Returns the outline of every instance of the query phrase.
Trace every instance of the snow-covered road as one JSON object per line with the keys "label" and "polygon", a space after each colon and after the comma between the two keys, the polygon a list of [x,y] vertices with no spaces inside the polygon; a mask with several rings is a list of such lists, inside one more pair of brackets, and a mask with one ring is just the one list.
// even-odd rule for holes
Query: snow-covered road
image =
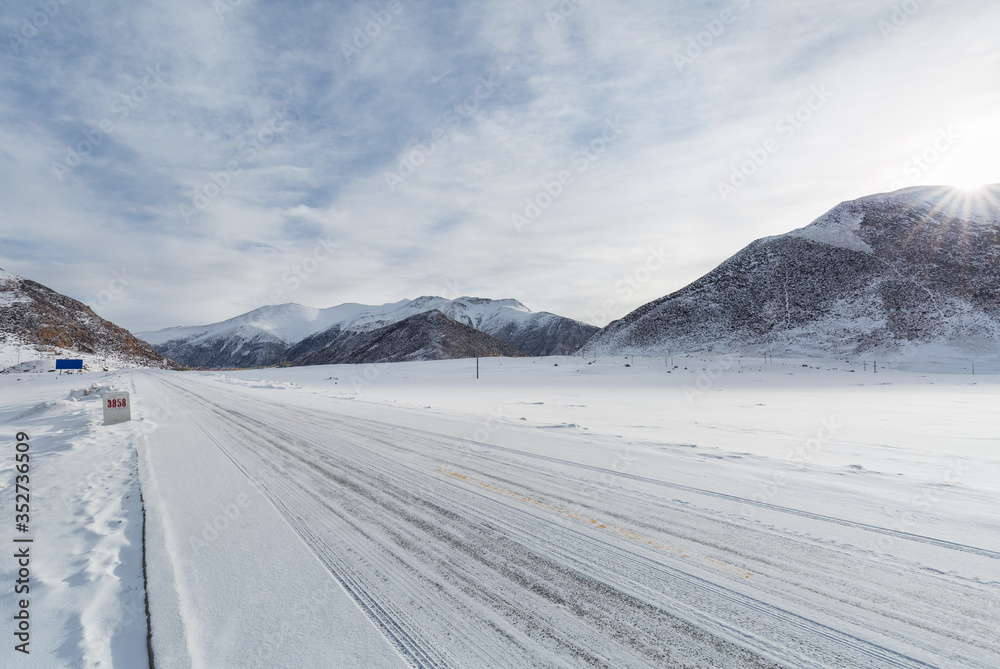
{"label": "snow-covered road", "polygon": [[322,406],[266,397],[190,375],[147,372],[135,374],[137,400],[162,407],[139,452],[148,519],[153,643],[158,667],[336,666],[505,667],[562,666],[655,667],[996,667],[1000,662],[1000,638],[996,626],[1000,553],[989,547],[883,526],[851,511],[823,514],[691,484],[691,478],[627,468],[592,457],[593,442],[572,434],[553,436],[560,448],[539,449],[514,437],[499,445],[418,428],[384,408],[377,419],[340,409],[334,399]]}

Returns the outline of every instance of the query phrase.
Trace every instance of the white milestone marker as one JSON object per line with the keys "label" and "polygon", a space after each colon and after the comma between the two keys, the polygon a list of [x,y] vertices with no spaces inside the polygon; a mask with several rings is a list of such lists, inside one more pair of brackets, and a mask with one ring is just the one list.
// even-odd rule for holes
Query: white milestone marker
{"label": "white milestone marker", "polygon": [[131,421],[131,402],[129,393],[125,391],[106,393],[103,398],[104,402],[104,425],[112,425]]}

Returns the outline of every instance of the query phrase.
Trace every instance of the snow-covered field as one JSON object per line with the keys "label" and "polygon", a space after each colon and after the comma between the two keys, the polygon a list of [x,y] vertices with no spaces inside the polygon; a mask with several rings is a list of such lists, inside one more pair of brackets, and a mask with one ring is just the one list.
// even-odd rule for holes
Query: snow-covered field
{"label": "snow-covered field", "polygon": [[[8,626],[0,666],[146,666],[140,487],[145,503],[148,589],[156,667],[606,666],[613,667],[1000,667],[1000,374],[961,362],[884,367],[861,362],[684,357],[586,360],[578,358],[482,359],[477,381],[475,360],[205,373],[126,371],[57,377],[53,374],[0,375],[0,420],[7,443],[0,464],[0,499],[9,543],[14,531],[14,434],[26,431],[31,442],[31,656],[14,651],[14,551],[0,561],[0,606]],[[112,384],[133,391],[133,423],[101,426],[99,395]]]}
{"label": "snow-covered field", "polygon": [[[143,667],[146,657],[146,623],[141,550],[142,518],[135,446],[140,435],[140,423],[101,427],[101,395],[110,387],[129,384],[129,374],[66,375],[38,374],[0,375],[0,432],[4,441],[0,461],[0,502],[6,547],[0,560],[0,608],[4,622],[0,667]],[[29,601],[27,639],[16,639],[14,616],[21,612],[20,601]],[[27,459],[16,461],[18,432],[28,435]],[[26,501],[17,494],[27,494],[27,519],[14,507]],[[28,548],[27,564],[20,564],[15,554]],[[14,649],[27,640],[28,656]],[[17,532],[16,523],[25,522],[28,532]],[[22,474],[14,468],[26,464],[28,471]],[[32,543],[13,543],[26,537]]]}

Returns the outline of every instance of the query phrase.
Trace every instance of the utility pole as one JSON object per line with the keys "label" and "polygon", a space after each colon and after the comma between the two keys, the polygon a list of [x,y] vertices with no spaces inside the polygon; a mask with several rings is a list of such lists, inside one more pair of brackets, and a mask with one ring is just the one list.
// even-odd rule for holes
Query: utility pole
{"label": "utility pole", "polygon": [[479,358],[477,355],[476,360],[476,378],[478,381],[479,377]]}

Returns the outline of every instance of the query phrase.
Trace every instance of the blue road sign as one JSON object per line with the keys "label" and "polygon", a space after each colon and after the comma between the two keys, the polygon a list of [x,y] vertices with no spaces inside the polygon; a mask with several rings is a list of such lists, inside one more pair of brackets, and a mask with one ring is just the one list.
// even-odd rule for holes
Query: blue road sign
{"label": "blue road sign", "polygon": [[69,370],[83,370],[83,360],[81,359],[76,360],[72,359],[56,359],[56,369],[60,370],[64,369]]}

